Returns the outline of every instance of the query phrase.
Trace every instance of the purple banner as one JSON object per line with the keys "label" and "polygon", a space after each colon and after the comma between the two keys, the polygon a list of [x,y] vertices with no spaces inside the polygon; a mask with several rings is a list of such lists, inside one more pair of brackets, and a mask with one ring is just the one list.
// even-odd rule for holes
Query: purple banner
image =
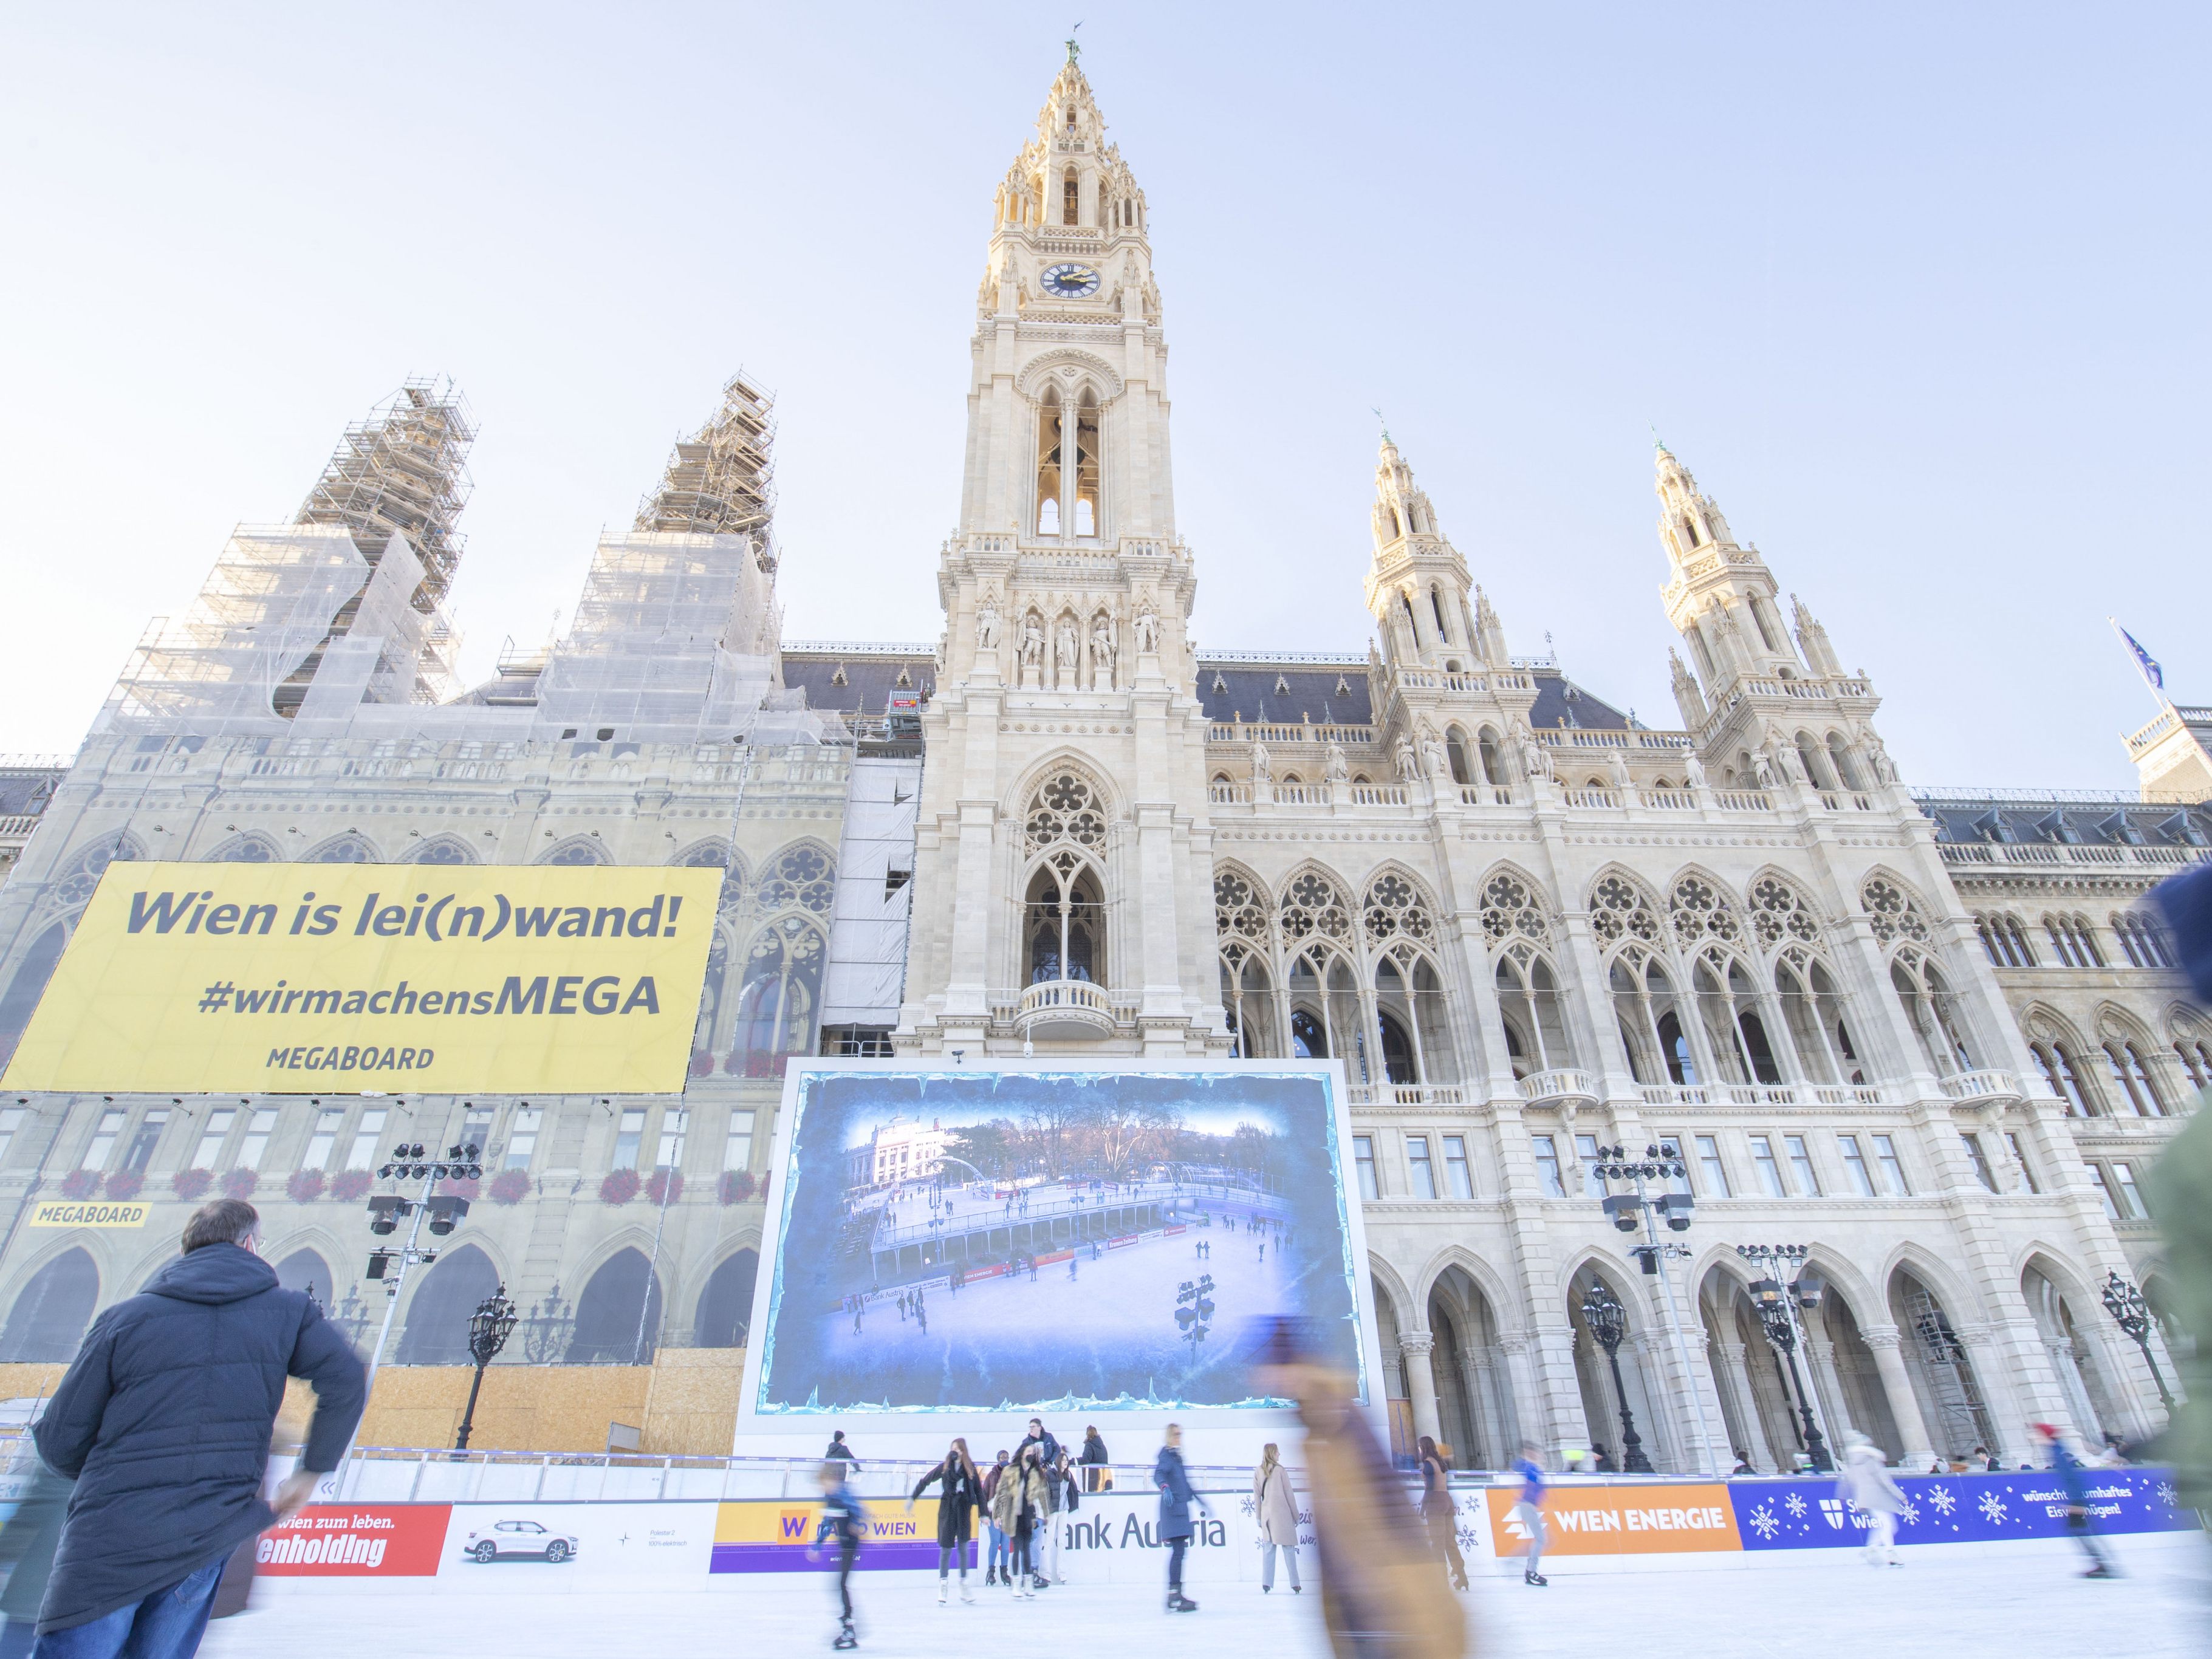
{"label": "purple banner", "polygon": [[[2054,1471],[1897,1477],[1909,1508],[1899,1517],[1895,1541],[1903,1545],[2063,1537],[2068,1534],[2066,1488]],[[1832,1479],[1735,1481],[1729,1488],[1744,1550],[1857,1547],[1864,1543],[1868,1518],[1843,1502]],[[2086,1470],[2086,1490],[2094,1527],[2100,1533],[2123,1534],[2191,1529],[2201,1524],[2195,1511],[2178,1507],[2172,1474],[2160,1468]]]}

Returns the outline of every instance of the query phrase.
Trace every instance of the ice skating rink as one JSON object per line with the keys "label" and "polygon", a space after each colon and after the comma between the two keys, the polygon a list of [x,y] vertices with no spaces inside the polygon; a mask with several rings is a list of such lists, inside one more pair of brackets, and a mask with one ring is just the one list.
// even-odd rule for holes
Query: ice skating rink
{"label": "ice skating rink", "polygon": [[[1693,1653],[1700,1659],[1760,1659],[1826,1651],[1948,1659],[2076,1659],[2086,1654],[2157,1659],[2212,1651],[2212,1552],[2200,1536],[2117,1540],[2126,1578],[2085,1582],[2070,1545],[2019,1544],[1993,1553],[1905,1549],[1904,1567],[1871,1570],[1854,1553],[1740,1570],[1623,1571],[1562,1560],[1544,1590],[1480,1572],[1462,1598],[1473,1625],[1472,1656],[1595,1656],[1631,1650]],[[434,1594],[262,1579],[247,1613],[212,1625],[201,1652],[213,1659],[346,1659],[457,1649],[520,1659],[594,1659],[640,1650],[704,1655],[794,1654],[830,1647],[832,1581],[807,1573],[732,1577],[704,1593]],[[1043,1652],[1060,1659],[1220,1659],[1224,1653],[1317,1659],[1328,1653],[1312,1594],[1261,1595],[1255,1584],[1198,1587],[1199,1613],[1169,1616],[1153,1595],[1128,1585],[1068,1584],[1021,1602],[978,1588],[978,1606],[937,1607],[933,1575],[856,1574],[862,1652],[929,1659],[973,1659],[977,1653]]]}

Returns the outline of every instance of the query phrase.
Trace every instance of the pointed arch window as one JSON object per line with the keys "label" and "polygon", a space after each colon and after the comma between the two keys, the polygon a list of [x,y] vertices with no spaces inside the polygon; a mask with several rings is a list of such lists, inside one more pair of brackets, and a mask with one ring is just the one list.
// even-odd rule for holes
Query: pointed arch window
{"label": "pointed arch window", "polygon": [[1892,964],[1892,981],[1933,1070],[1940,1076],[1974,1069],[1977,1062],[1964,1036],[1959,1011],[1943,975],[1933,962],[1918,951],[1909,948],[1899,951]]}
{"label": "pointed arch window", "polygon": [[[1062,223],[1066,226],[1074,226],[1079,223],[1079,185],[1077,173],[1071,167],[1064,176],[1062,194],[1063,213]],[[1072,106],[1068,112],[1070,129],[1074,125],[1074,112]]]}
{"label": "pointed arch window", "polygon": [[1104,964],[1103,888],[1097,872],[1088,861],[1071,850],[1064,849],[1048,859],[1033,875],[1025,902],[1024,938],[1030,983],[1069,980],[1103,983]]}
{"label": "pointed arch window", "polygon": [[1432,584],[1430,597],[1432,612],[1436,620],[1439,638],[1448,644],[1451,641],[1441,596],[1440,586]]}
{"label": "pointed arch window", "polygon": [[1076,537],[1093,537],[1100,534],[1100,415],[1096,392],[1087,387],[1083,391],[1077,408],[1075,422],[1074,504],[1072,532]]}
{"label": "pointed arch window", "polygon": [[2065,1103],[2067,1115],[2085,1118],[2097,1115],[2068,1045],[2056,1039],[2030,1045],[2045,1079],[2055,1094]]}
{"label": "pointed arch window", "polygon": [[1063,417],[1058,390],[1048,387],[1041,403],[1038,422],[1036,485],[1037,507],[1036,532],[1042,536],[1058,536],[1061,530]]}
{"label": "pointed arch window", "polygon": [[823,954],[822,934],[799,916],[787,915],[757,934],[750,951],[738,1007],[730,1071],[753,1077],[781,1076],[790,1054],[811,1053]]}

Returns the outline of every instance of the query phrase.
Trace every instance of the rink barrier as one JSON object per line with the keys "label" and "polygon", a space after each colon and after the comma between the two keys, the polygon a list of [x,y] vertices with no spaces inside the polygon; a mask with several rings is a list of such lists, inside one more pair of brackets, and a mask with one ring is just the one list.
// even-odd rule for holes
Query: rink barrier
{"label": "rink barrier", "polygon": [[[316,1504],[258,1540],[260,1571],[288,1578],[386,1581],[401,1589],[538,1594],[622,1587],[708,1589],[716,1580],[752,1573],[830,1571],[830,1559],[807,1559],[820,1527],[819,1489],[802,1494],[616,1500],[518,1496]],[[1565,1478],[1547,1487],[1547,1561],[1578,1558],[1585,1570],[1751,1564],[1795,1550],[1856,1548],[1865,1541],[1865,1519],[1838,1499],[1832,1479],[1708,1480]],[[1909,1507],[1897,1530],[1899,1547],[1990,1546],[2066,1537],[2064,1489],[2048,1471],[1897,1477]],[[1149,1469],[1123,1468],[1121,1490],[1089,1495],[1056,1518],[1061,1571],[1074,1582],[1155,1581],[1163,1567]],[[1248,1473],[1221,1471],[1236,1478],[1194,1481],[1212,1513],[1199,1512],[1185,1574],[1191,1583],[1255,1581],[1261,1566]],[[884,1468],[862,1498],[868,1515],[862,1571],[935,1571],[936,1499],[904,1504],[915,1475]],[[2087,1492],[2099,1531],[2109,1534],[2179,1534],[2199,1528],[2200,1516],[2178,1506],[2169,1471],[2140,1468],[2089,1471]],[[1455,1486],[1458,1541],[1468,1559],[1509,1564],[1527,1547],[1512,1513],[1519,1482]],[[1298,1493],[1301,1544],[1311,1545],[1311,1513]],[[983,1568],[981,1542],[969,1546],[971,1571]]]}

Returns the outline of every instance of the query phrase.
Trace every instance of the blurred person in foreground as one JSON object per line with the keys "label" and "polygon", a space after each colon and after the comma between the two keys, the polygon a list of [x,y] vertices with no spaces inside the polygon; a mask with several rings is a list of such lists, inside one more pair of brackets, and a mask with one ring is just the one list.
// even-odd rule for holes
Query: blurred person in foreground
{"label": "blurred person in foreground", "polygon": [[1868,1516],[1868,1534],[1863,1553],[1869,1565],[1901,1566],[1895,1553],[1896,1521],[1906,1506],[1905,1497],[1888,1469],[1882,1452],[1863,1434],[1846,1429],[1844,1437],[1846,1454],[1835,1488],[1848,1505]]}
{"label": "blurred person in foreground", "polygon": [[1324,1622],[1337,1659],[1462,1659],[1468,1646],[1465,1613],[1436,1569],[1425,1526],[1354,1395],[1352,1379],[1321,1359],[1319,1346],[1302,1321],[1279,1317],[1260,1322],[1255,1380],[1264,1395],[1295,1399],[1306,1436],[1304,1449],[1316,1542],[1316,1573]]}
{"label": "blurred person in foreground", "polygon": [[[343,1455],[365,1407],[362,1364],[306,1292],[280,1288],[275,1271],[258,1255],[258,1215],[250,1203],[226,1198],[202,1206],[185,1224],[181,1252],[146,1287],[99,1316],[33,1433],[45,1463],[75,1484],[39,1619],[38,1659],[185,1659],[198,1649],[226,1559],[240,1542],[296,1512]],[[309,1380],[318,1400],[298,1468],[278,1486],[273,1508],[261,1498],[271,1434],[289,1376]]]}
{"label": "blurred person in foreground", "polygon": [[[2174,1469],[2181,1506],[2212,1510],[2212,1115],[2201,1095],[2190,1122],[2152,1168],[2145,1184],[2152,1213],[2162,1233],[2165,1257],[2160,1313],[2173,1317],[2194,1340],[2192,1352],[2175,1352],[2185,1399],[2172,1411],[2166,1431],[2156,1438],[2157,1456]],[[2201,866],[2156,886],[2150,896],[2162,914],[2195,999],[2201,1005],[2212,1006],[2212,866]]]}

